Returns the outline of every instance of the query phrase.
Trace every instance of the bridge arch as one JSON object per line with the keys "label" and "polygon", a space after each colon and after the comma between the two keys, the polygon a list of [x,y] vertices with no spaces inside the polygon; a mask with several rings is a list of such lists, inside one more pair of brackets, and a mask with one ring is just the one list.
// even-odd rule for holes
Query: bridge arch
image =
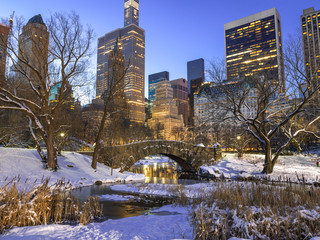
{"label": "bridge arch", "polygon": [[107,146],[101,149],[100,149],[98,161],[115,168],[121,168],[121,171],[128,171],[133,164],[147,156],[160,154],[168,157],[177,162],[185,171],[194,172],[198,171],[200,166],[206,163],[210,163],[219,159],[221,155],[220,151],[216,151],[212,148],[208,147],[198,146],[192,144],[179,141],[157,140],[145,141],[132,143],[130,144],[114,146]]}

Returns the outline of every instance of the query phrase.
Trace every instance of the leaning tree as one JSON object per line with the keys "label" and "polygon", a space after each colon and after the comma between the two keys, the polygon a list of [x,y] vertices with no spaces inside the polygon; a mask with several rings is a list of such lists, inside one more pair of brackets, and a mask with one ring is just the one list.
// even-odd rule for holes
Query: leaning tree
{"label": "leaning tree", "polygon": [[[84,74],[89,66],[89,59],[92,53],[91,48],[91,43],[93,39],[93,31],[91,27],[85,27],[81,24],[79,16],[73,12],[70,13],[53,13],[45,24],[39,15],[36,19],[30,20],[26,25],[19,21],[13,27],[9,41],[7,42],[8,56],[14,72],[0,87],[0,109],[14,110],[22,112],[26,117],[28,121],[28,126],[37,146],[37,150],[48,169],[57,169],[57,150],[55,142],[55,136],[56,120],[58,119],[59,111],[65,102],[66,95],[70,90],[70,85]],[[46,151],[43,151],[40,147],[40,141],[45,144]],[[51,102],[53,91],[56,91],[56,98]]]}

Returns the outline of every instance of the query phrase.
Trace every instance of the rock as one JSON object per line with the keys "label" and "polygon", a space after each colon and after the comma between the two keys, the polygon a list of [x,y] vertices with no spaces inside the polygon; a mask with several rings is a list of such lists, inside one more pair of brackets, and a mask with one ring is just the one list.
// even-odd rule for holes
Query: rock
{"label": "rock", "polygon": [[95,183],[95,185],[102,185],[102,181],[101,180],[97,180]]}

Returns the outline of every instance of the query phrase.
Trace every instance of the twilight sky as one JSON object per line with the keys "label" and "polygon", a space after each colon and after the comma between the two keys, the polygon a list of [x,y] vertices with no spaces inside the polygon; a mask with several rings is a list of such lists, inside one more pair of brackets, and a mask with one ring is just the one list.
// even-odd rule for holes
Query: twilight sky
{"label": "twilight sky", "polygon": [[[202,58],[207,62],[215,58],[224,58],[224,24],[231,21],[271,8],[276,7],[281,17],[284,42],[288,35],[296,33],[300,23],[300,19],[303,9],[314,6],[316,10],[320,10],[320,0],[314,0],[218,0],[140,0],[140,26],[146,30],[146,89],[148,75],[162,71],[169,71],[171,80],[182,77],[187,78],[187,61]],[[82,23],[91,25],[94,29],[97,38],[117,28],[123,27],[123,0],[17,0],[3,0],[0,9],[0,18],[8,18],[14,9],[16,16],[23,16],[27,20],[40,12],[45,20],[50,13],[74,10],[80,15]],[[94,64],[96,64],[96,56],[93,57]],[[96,49],[97,42],[95,39],[94,45]]]}

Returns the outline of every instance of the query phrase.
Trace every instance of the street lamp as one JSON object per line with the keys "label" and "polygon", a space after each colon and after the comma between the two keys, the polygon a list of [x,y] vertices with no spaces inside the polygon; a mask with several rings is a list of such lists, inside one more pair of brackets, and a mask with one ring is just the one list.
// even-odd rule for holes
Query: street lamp
{"label": "street lamp", "polygon": [[241,136],[237,136],[237,140],[240,140],[241,138]]}
{"label": "street lamp", "polygon": [[60,134],[61,137],[64,137],[65,135],[64,131],[63,133],[62,131]]}

